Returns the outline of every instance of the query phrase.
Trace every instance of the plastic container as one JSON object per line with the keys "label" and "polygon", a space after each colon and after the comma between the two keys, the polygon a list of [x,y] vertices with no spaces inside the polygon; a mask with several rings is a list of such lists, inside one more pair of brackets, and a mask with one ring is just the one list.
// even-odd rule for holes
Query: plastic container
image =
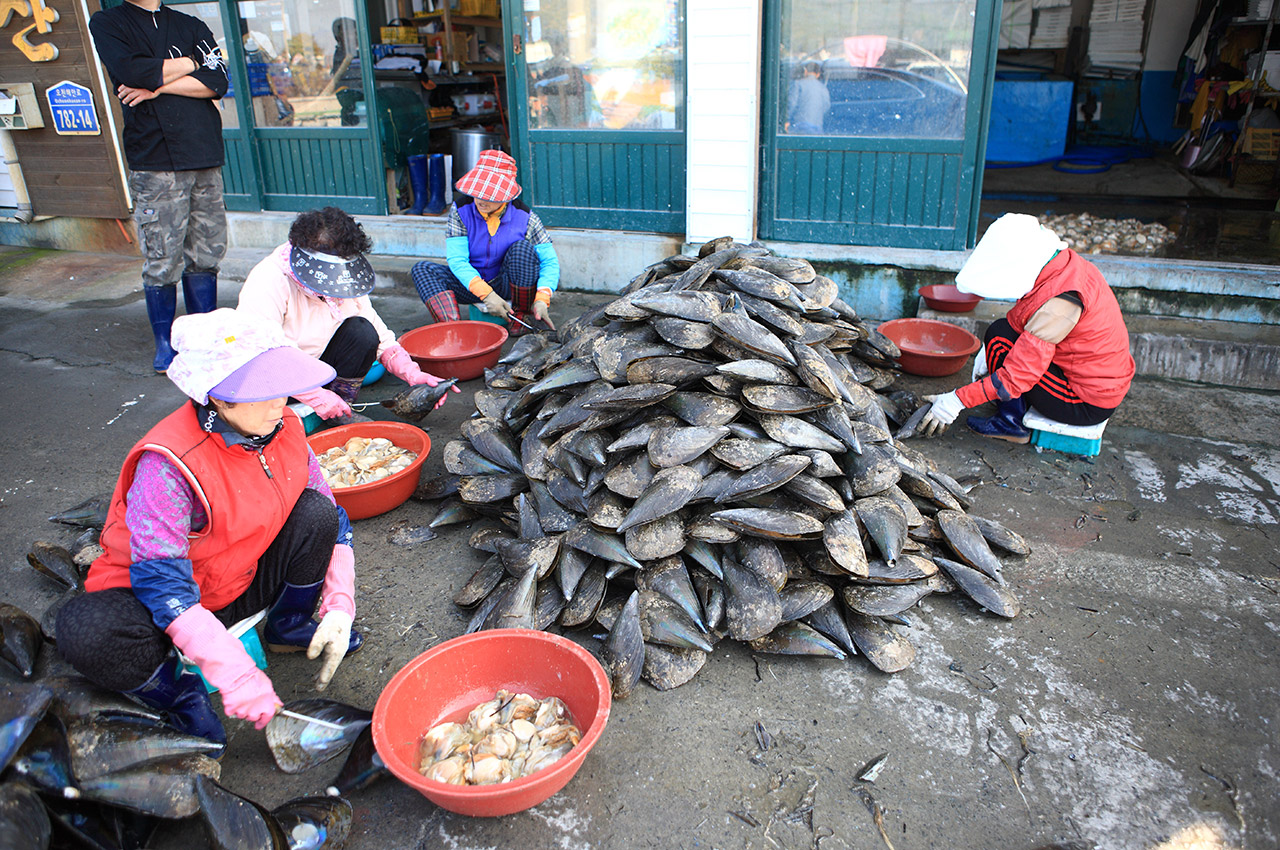
{"label": "plastic container", "polygon": [[344,508],[351,520],[363,519],[387,512],[405,502],[414,491],[418,483],[422,465],[430,452],[431,438],[418,427],[405,423],[376,421],[341,426],[322,431],[307,438],[314,453],[318,455],[327,449],[343,445],[352,437],[381,437],[391,440],[395,445],[416,452],[418,456],[404,469],[381,480],[349,487],[333,488],[334,497],[338,505]]}
{"label": "plastic container", "polygon": [[480,309],[477,304],[468,305],[468,316],[471,321],[480,321],[502,326],[507,328],[507,322],[500,317],[489,314]]}
{"label": "plastic container", "polygon": [[[611,708],[610,681],[600,664],[589,652],[568,639],[542,631],[519,629],[494,629],[450,639],[417,656],[392,677],[380,695],[373,713],[372,733],[377,752],[392,774],[442,808],[462,815],[490,817],[515,813],[539,804],[567,785],[605,729]],[[563,700],[582,734],[581,740],[564,758],[539,772],[507,783],[479,786],[450,785],[426,779],[417,771],[420,739],[426,731],[444,721],[464,721],[470,710],[504,688],[541,698],[556,696]]]}
{"label": "plastic container", "polygon": [[450,131],[452,158],[452,178],[451,185],[456,183],[468,171],[475,166],[481,153],[486,150],[505,150],[503,136],[499,133],[489,132],[481,128],[454,128]]}
{"label": "plastic container", "polygon": [[954,374],[960,370],[968,359],[981,345],[981,341],[969,331],[946,322],[915,318],[901,318],[880,324],[879,330],[896,344],[901,352],[898,362],[904,371],[914,375],[936,377]]}
{"label": "plastic container", "polygon": [[951,284],[935,284],[922,287],[918,292],[930,309],[946,312],[967,312],[973,309],[982,299],[976,295],[960,292],[956,286]]}
{"label": "plastic container", "polygon": [[483,375],[485,369],[496,364],[508,335],[505,327],[482,321],[463,320],[428,325],[409,331],[401,337],[400,342],[421,369],[439,377],[469,380]]}
{"label": "plastic container", "polygon": [[[245,618],[229,627],[228,632],[239,640],[247,653],[259,670],[267,670],[267,658],[256,627],[259,622],[265,618],[266,610],[264,610]],[[215,693],[219,690],[207,680],[198,666],[179,651],[179,657],[185,669],[195,673],[201,678],[208,693]]]}

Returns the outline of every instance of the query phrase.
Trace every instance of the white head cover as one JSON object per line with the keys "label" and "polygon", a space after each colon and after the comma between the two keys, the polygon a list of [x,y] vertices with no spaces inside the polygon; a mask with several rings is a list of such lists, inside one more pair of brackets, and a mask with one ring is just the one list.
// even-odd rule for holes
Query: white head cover
{"label": "white head cover", "polygon": [[1005,214],[991,224],[955,278],[959,291],[997,300],[1015,300],[1030,292],[1041,271],[1057,252],[1069,246],[1050,230],[1042,226],[1034,216],[1023,214]]}

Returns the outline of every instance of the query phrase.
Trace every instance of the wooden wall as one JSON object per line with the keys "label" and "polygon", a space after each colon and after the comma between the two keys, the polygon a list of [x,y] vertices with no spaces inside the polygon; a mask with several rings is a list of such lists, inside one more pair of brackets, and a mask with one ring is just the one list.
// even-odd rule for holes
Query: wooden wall
{"label": "wooden wall", "polygon": [[[18,0],[30,6],[40,3],[59,12],[59,20],[51,24],[51,33],[28,32],[27,39],[34,44],[50,43],[58,48],[58,57],[48,62],[33,62],[12,42],[18,32],[32,23],[34,18],[13,13],[6,27],[0,30],[0,80],[33,83],[46,126],[40,129],[11,131],[35,215],[105,218],[124,218],[130,216],[110,121],[115,104],[104,100],[97,65],[88,32],[86,13],[79,0]],[[101,133],[87,136],[57,135],[44,91],[65,79],[92,89]],[[89,13],[98,8],[97,0],[89,0]]]}

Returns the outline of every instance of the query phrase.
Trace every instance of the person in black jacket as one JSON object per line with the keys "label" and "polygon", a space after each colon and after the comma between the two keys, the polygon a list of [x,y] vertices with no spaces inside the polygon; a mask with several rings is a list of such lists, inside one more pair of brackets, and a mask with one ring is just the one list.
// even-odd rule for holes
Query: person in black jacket
{"label": "person in black jacket", "polygon": [[174,356],[169,334],[176,310],[177,281],[182,280],[186,312],[205,313],[217,307],[217,271],[226,249],[226,221],[221,170],[224,159],[220,112],[214,102],[226,94],[228,83],[225,60],[210,30],[202,21],[162,5],[160,0],[125,1],[122,5],[95,13],[89,21],[96,50],[116,89],[124,116],[123,142],[144,263],[142,274],[148,314],[155,341],[154,370],[164,374]]}

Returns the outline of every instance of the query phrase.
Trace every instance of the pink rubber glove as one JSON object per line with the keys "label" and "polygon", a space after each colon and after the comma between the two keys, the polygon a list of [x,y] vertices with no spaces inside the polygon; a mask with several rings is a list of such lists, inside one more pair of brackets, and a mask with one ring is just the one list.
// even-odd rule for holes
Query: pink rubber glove
{"label": "pink rubber glove", "polygon": [[195,605],[178,616],[165,630],[177,648],[198,665],[205,678],[221,692],[225,714],[247,720],[259,730],[263,729],[282,705],[268,677],[258,669],[238,639],[232,636],[217,618],[203,606]]}
{"label": "pink rubber glove", "polygon": [[354,552],[351,546],[337,543],[334,547],[323,584],[317,616],[322,619],[329,611],[342,611],[354,619],[355,611],[354,595],[355,589]]}
{"label": "pink rubber glove", "polygon": [[316,389],[294,394],[294,398],[310,406],[323,419],[329,419],[341,416],[351,415],[352,411],[349,405],[335,393],[324,388]]}
{"label": "pink rubber glove", "polygon": [[383,351],[379,359],[389,372],[412,386],[424,384],[434,388],[442,379],[422,371],[403,347],[398,344],[393,344]]}

